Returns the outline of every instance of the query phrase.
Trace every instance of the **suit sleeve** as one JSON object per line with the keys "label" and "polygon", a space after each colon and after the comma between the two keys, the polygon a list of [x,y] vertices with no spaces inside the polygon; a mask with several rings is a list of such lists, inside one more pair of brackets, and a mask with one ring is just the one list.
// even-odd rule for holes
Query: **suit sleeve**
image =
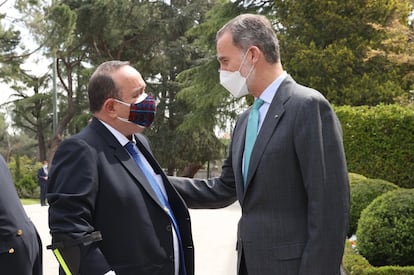
{"label": "suit sleeve", "polygon": [[294,129],[295,138],[294,142],[302,176],[308,199],[308,242],[303,253],[300,274],[338,274],[339,270],[335,270],[341,263],[348,224],[349,214],[349,192],[348,175],[342,139],[342,130],[338,119],[326,99],[319,95],[308,97],[298,111]]}
{"label": "suit sleeve", "polygon": [[55,154],[52,162],[49,180],[48,193],[47,197],[49,204],[49,225],[52,238],[52,244],[59,248],[60,252],[64,258],[68,258],[66,262],[71,270],[78,271],[82,274],[103,274],[111,269],[95,241],[82,242],[81,240],[96,232],[96,228],[94,228],[94,218],[95,200],[97,195],[99,178],[98,172],[97,153],[82,140],[74,139],[68,139],[61,144]]}
{"label": "suit sleeve", "polygon": [[188,207],[198,209],[206,208],[213,209],[225,207],[236,201],[236,191],[233,171],[231,165],[231,155],[225,161],[222,167],[222,172],[220,177],[208,179],[195,179],[179,177],[169,177],[170,181],[184,199],[188,206]]}

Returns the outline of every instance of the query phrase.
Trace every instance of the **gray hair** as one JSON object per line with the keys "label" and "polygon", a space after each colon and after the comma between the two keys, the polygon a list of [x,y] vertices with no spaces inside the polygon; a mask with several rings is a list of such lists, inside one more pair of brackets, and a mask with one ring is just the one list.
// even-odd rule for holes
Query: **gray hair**
{"label": "gray hair", "polygon": [[265,16],[253,14],[243,14],[234,18],[224,25],[216,34],[216,41],[226,32],[230,32],[232,35],[234,45],[245,52],[249,47],[254,46],[258,47],[262,51],[267,62],[272,63],[276,63],[280,61],[279,42],[275,32],[271,23]]}

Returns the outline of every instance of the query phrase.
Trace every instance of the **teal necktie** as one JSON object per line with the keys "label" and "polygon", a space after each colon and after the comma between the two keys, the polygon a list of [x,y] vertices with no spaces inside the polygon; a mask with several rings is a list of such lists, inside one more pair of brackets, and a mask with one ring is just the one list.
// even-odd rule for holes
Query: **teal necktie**
{"label": "teal necktie", "polygon": [[248,118],[248,122],[246,131],[246,135],[244,153],[244,167],[243,174],[244,184],[246,185],[247,178],[249,165],[250,161],[250,158],[257,135],[259,122],[259,108],[263,105],[264,101],[262,99],[258,98],[259,99],[256,99],[253,105]]}

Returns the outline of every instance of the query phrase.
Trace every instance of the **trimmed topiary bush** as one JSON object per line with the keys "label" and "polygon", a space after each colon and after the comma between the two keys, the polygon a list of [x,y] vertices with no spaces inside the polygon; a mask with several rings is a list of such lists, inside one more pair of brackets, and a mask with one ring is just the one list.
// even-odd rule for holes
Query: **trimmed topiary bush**
{"label": "trimmed topiary bush", "polygon": [[365,257],[372,265],[377,266],[393,265],[402,266],[414,265],[414,189],[399,189],[385,193],[378,197],[362,211],[357,230],[358,245],[357,245],[359,253]]}
{"label": "trimmed topiary bush", "polygon": [[345,249],[343,258],[342,265],[347,275],[414,275],[414,266],[387,266],[375,267],[370,264],[364,257],[356,252],[352,247],[352,242],[346,241],[345,245]]}
{"label": "trimmed topiary bush", "polygon": [[346,240],[344,254],[342,262],[343,267],[347,273],[347,274],[358,275],[363,275],[365,270],[366,270],[372,267],[366,259],[354,251],[350,242]]}
{"label": "trimmed topiary bush", "polygon": [[359,182],[359,181],[367,179],[368,178],[364,176],[356,173],[349,172],[348,174],[349,178],[349,182],[352,184],[353,183]]}
{"label": "trimmed topiary bush", "polygon": [[335,111],[343,127],[344,144],[348,167],[349,171],[365,175],[370,178],[379,178],[387,180],[396,184],[401,187],[410,188],[414,188],[414,149],[414,114],[413,109],[395,104],[394,105],[360,106],[355,107],[345,106],[335,106]]}
{"label": "trimmed topiary bush", "polygon": [[394,266],[382,266],[384,267],[379,267],[377,268],[373,267],[365,271],[364,275],[414,275],[414,267],[410,266],[406,267]]}
{"label": "trimmed topiary bush", "polygon": [[395,189],[399,188],[398,186],[385,180],[377,179],[362,178],[363,176],[359,177],[354,174],[350,179],[350,223],[348,235],[349,236],[356,233],[359,218],[362,211],[364,209],[377,197],[382,194]]}

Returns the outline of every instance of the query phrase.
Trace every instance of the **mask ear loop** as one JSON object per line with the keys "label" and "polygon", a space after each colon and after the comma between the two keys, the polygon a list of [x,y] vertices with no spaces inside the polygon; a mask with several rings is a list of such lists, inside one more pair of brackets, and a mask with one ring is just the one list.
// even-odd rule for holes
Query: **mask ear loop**
{"label": "mask ear loop", "polygon": [[[129,104],[121,100],[114,98],[113,98],[115,101],[126,106],[129,106],[130,108],[131,104]],[[118,118],[119,120],[125,122],[134,124],[132,122],[125,118],[124,118],[117,116],[117,120]],[[140,126],[142,125],[137,125]]]}
{"label": "mask ear loop", "polygon": [[129,106],[132,105],[121,100],[114,98],[113,98],[115,101],[126,106]]}
{"label": "mask ear loop", "polygon": [[[240,70],[242,66],[243,64],[244,66],[244,62],[250,49],[251,48],[249,48],[244,55],[242,59],[242,61],[239,67],[238,72],[241,74]],[[252,65],[246,77],[245,77],[247,80],[253,70],[254,69],[254,65],[253,67]]]}
{"label": "mask ear loop", "polygon": [[240,65],[238,70],[240,73],[240,70],[243,65],[248,53],[250,49],[250,48],[246,50],[245,54],[244,54]]}

